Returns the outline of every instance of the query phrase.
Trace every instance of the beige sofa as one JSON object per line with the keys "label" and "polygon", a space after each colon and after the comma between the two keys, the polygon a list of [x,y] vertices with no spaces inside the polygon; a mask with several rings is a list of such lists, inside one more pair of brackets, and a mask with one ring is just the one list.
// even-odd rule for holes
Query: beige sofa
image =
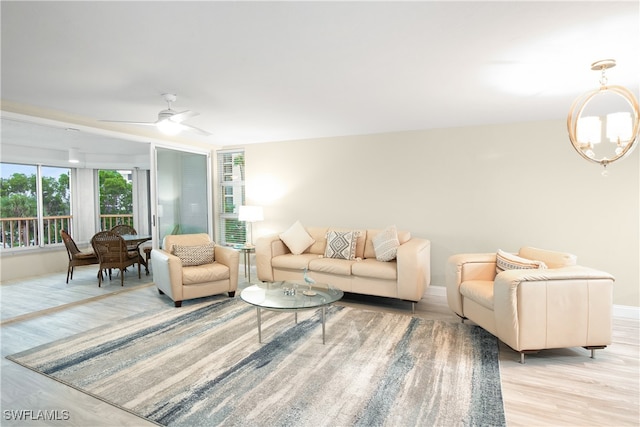
{"label": "beige sofa", "polygon": [[294,255],[277,234],[259,238],[256,243],[256,261],[258,280],[265,281],[302,280],[304,269],[308,267],[308,276],[320,283],[327,283],[346,292],[395,298],[415,303],[421,299],[430,282],[430,242],[426,239],[411,237],[410,233],[405,231],[397,231],[398,244],[396,258],[391,261],[377,261],[373,241],[374,237],[383,230],[369,229],[358,229],[359,235],[355,249],[355,260],[324,258],[327,241],[327,232],[332,231],[347,231],[343,228],[317,227],[306,227],[306,230],[315,242],[300,254]]}
{"label": "beige sofa", "polygon": [[[153,270],[153,279],[160,293],[169,296],[174,302],[176,307],[180,307],[183,300],[198,298],[227,292],[230,297],[234,296],[238,284],[239,252],[231,248],[215,245],[210,239],[208,234],[200,234],[168,235],[163,240],[162,249],[152,249],[151,254]],[[193,264],[184,266],[182,264]]]}
{"label": "beige sofa", "polygon": [[540,261],[546,264],[547,269],[515,269],[496,272],[497,253],[463,254],[453,255],[448,259],[446,273],[447,299],[450,308],[463,319],[469,319],[490,332],[521,355],[520,362],[524,363],[524,354],[545,349],[575,347],[580,346],[591,350],[591,358],[595,355],[594,350],[603,348],[611,343],[613,276],[607,273],[576,265],[576,256],[571,254],[528,247],[522,247],[517,255],[523,259]]}

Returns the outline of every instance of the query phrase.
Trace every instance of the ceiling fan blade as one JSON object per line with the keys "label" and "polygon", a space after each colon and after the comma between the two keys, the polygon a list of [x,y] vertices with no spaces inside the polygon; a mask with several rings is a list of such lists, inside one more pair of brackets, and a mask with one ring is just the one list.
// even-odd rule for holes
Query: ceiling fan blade
{"label": "ceiling fan blade", "polygon": [[197,133],[204,136],[210,136],[213,135],[209,132],[199,128],[189,125],[182,123],[180,123],[181,126],[185,128],[185,130]]}
{"label": "ceiling fan blade", "polygon": [[185,111],[173,114],[170,118],[170,120],[176,122],[176,123],[180,123],[190,118],[195,117],[199,115],[199,113],[193,111],[187,110]]}
{"label": "ceiling fan blade", "polygon": [[98,120],[102,122],[112,123],[116,123],[127,124],[136,125],[151,126],[155,126],[157,122],[142,122],[124,121],[104,120]]}

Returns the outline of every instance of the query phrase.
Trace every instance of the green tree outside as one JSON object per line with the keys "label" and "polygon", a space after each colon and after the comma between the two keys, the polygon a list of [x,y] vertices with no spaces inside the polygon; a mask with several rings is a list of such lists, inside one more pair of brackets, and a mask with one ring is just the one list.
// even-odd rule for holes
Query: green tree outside
{"label": "green tree outside", "polygon": [[[18,172],[11,175],[7,178],[0,178],[0,218],[37,218],[37,173],[24,173]],[[133,213],[132,186],[117,170],[99,170],[100,213],[117,215]],[[60,171],[59,176],[42,176],[43,211],[42,217],[68,216],[71,214],[70,201],[70,173],[68,169],[60,168],[46,168],[50,175],[56,175],[56,171]],[[27,222],[21,220],[14,220],[14,241],[18,241],[18,225],[23,228]],[[3,241],[9,241],[8,236],[3,236]],[[32,166],[24,165],[28,172]],[[61,221],[58,227],[64,227]],[[47,232],[44,240],[48,238]],[[34,240],[31,244],[36,244]]]}
{"label": "green tree outside", "polygon": [[[38,216],[37,201],[37,174],[17,172],[6,178],[0,178],[0,218],[15,218],[3,224],[2,244],[25,245],[37,245],[39,240],[35,220]],[[69,170],[61,168],[43,168],[43,170],[54,176],[42,176],[43,212],[43,217],[69,216],[70,212],[70,201]],[[55,227],[60,228],[64,226],[63,219],[52,219]],[[44,233],[45,244],[49,243],[49,233]],[[24,166],[27,170],[36,168],[31,166]]]}
{"label": "green tree outside", "polygon": [[99,170],[99,176],[100,198],[100,214],[130,214],[133,212],[132,189],[132,184],[125,179],[119,172],[112,170]]}

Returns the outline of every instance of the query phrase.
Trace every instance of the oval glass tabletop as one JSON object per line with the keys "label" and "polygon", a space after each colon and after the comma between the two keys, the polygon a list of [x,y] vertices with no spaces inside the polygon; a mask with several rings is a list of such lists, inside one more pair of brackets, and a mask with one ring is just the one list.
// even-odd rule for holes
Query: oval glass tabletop
{"label": "oval glass tabletop", "polygon": [[316,284],[312,287],[303,283],[284,281],[277,282],[264,282],[247,287],[240,294],[242,300],[255,306],[271,310],[299,310],[325,306],[341,299],[344,295],[341,290],[329,285],[323,284]]}

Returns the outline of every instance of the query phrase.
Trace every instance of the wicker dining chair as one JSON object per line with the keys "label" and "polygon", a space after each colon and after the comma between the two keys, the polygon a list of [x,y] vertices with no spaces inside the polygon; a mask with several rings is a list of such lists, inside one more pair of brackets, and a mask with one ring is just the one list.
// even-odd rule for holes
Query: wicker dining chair
{"label": "wicker dining chair", "polygon": [[[137,232],[135,228],[129,225],[125,224],[120,224],[113,227],[108,231],[110,231],[119,235],[137,235]],[[127,245],[129,251],[139,250],[138,249],[138,245],[136,244],[134,245]]]}
{"label": "wicker dining chair", "polygon": [[113,227],[108,231],[110,231],[119,235],[124,235],[128,234],[133,235],[137,235],[137,232],[134,227],[131,226],[126,224],[120,224]]}
{"label": "wicker dining chair", "polygon": [[69,261],[68,265],[66,282],[68,285],[70,277],[73,280],[73,275],[74,267],[87,265],[98,264],[99,261],[96,255],[93,251],[89,252],[84,252],[79,250],[75,242],[66,230],[61,230],[60,233],[68,254]]}
{"label": "wicker dining chair", "polygon": [[[106,269],[110,270],[115,268],[120,270],[121,282],[122,287],[124,284],[124,275],[127,267],[137,263],[138,265],[138,277],[141,278],[140,270],[139,255],[137,248],[134,250],[128,250],[127,246],[123,238],[119,235],[110,231],[104,231],[98,233],[91,238],[91,243],[98,258],[101,272]],[[102,281],[102,273],[98,277],[98,283],[100,288]]]}

